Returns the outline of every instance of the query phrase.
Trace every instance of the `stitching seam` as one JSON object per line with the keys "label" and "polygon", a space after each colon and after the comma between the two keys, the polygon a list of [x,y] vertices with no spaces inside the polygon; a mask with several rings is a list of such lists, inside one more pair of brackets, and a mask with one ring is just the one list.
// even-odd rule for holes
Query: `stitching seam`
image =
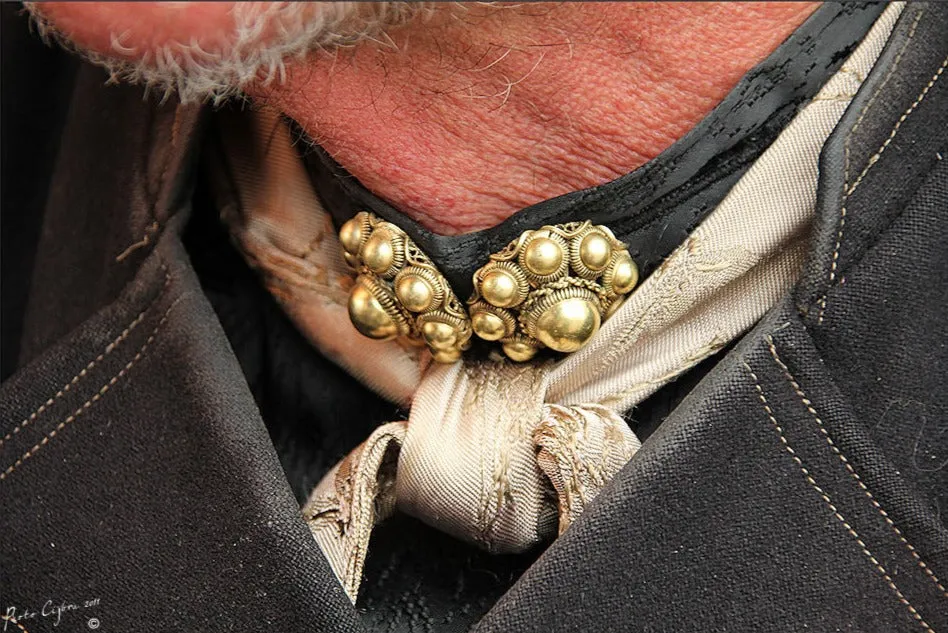
{"label": "stitching seam", "polygon": [[862,123],[867,113],[898,68],[904,54],[915,35],[919,23],[925,12],[923,8],[918,13],[909,30],[906,40],[897,54],[889,71],[862,110],[857,120],[847,135],[844,145],[844,184],[837,235],[831,262],[827,286],[819,300],[818,324],[822,325],[827,303],[829,287],[835,280],[838,267],[838,262],[846,221],[848,199],[870,168],[879,158],[901,126],[931,87],[931,82],[912,106],[899,120],[894,127],[889,137],[878,151],[868,162],[853,186],[849,185],[851,150],[851,141],[853,135]]}
{"label": "stitching seam", "polygon": [[847,458],[833,441],[813,405],[791,373],[788,367],[779,356],[772,337],[768,335],[767,340],[771,355],[814,420],[832,452],[837,455],[859,487],[896,535],[906,547],[919,566],[934,583],[944,596],[948,598],[948,592],[935,574],[922,559],[915,548],[907,539],[864,483]]}
{"label": "stitching seam", "polygon": [[896,135],[901,126],[925,98],[930,90],[939,79],[948,65],[948,58],[947,56],[925,87],[912,104],[899,119],[882,145],[877,152],[871,157],[862,171],[847,193],[847,196],[851,195],[857,188],[873,165],[877,163],[882,154],[887,148]]}
{"label": "stitching seam", "polygon": [[63,429],[81,415],[104,396],[142,357],[147,349],[157,336],[159,330],[167,320],[171,311],[182,298],[178,298],[166,311],[145,342],[132,359],[88,400],[60,423],[41,440],[19,458],[4,471],[0,475],[0,481],[4,480],[23,463],[34,455]]}
{"label": "stitching seam", "polygon": [[869,560],[880,574],[901,603],[905,605],[912,617],[928,632],[934,633],[933,630],[903,594],[885,568],[872,553],[860,536],[839,511],[825,491],[820,487],[791,446],[775,416],[774,412],[770,406],[761,387],[758,377],[746,361],[741,361],[751,376],[760,401],[782,444],[792,459],[796,463],[807,482],[817,493],[833,514],[859,546],[862,552]]}
{"label": "stitching seam", "polygon": [[[113,341],[106,346],[102,353],[92,360],[54,395],[48,399],[37,409],[15,427],[0,440],[0,447],[27,426],[34,422],[37,418],[57,400],[67,393],[80,381],[100,362],[122,344],[136,327],[140,324],[146,314],[154,305],[158,297],[152,302],[135,317]],[[170,278],[164,265],[162,269],[165,276],[164,284],[158,296],[160,297],[166,290],[170,282]]]}
{"label": "stitching seam", "polygon": [[[896,56],[892,66],[884,79],[863,108],[857,120],[847,135],[844,147],[844,176],[843,195],[838,226],[837,237],[831,262],[828,284],[832,284],[835,279],[847,213],[846,205],[851,191],[849,185],[851,140],[854,133],[859,128],[869,109],[875,102],[882,90],[887,84],[899,66],[903,55],[914,36],[921,18],[924,13],[924,9],[919,11],[910,29],[906,40]],[[818,323],[822,324],[826,307],[828,287],[820,300]]]}

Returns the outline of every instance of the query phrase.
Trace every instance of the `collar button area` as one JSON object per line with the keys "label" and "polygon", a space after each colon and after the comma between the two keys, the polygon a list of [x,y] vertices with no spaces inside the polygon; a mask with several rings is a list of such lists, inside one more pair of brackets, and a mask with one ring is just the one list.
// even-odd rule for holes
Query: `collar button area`
{"label": "collar button area", "polygon": [[414,345],[426,345],[437,362],[455,363],[471,345],[472,333],[487,341],[499,343],[509,360],[527,362],[544,348],[563,353],[578,351],[597,333],[603,321],[613,314],[638,282],[638,269],[624,246],[606,226],[595,226],[587,221],[552,226],[526,231],[474,273],[474,292],[464,307],[432,262],[401,229],[367,212],[361,212],[344,224],[339,234],[346,261],[359,274],[349,298],[349,316],[357,330],[367,337],[384,340],[403,339]]}

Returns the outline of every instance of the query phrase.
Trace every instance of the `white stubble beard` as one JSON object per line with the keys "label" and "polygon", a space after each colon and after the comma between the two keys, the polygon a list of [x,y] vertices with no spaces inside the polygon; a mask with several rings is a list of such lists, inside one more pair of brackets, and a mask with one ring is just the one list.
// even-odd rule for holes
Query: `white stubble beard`
{"label": "white stubble beard", "polygon": [[123,46],[122,34],[110,33],[113,55],[79,49],[44,16],[38,3],[26,2],[26,6],[39,33],[47,42],[54,41],[107,70],[111,81],[138,84],[160,91],[165,98],[175,93],[183,103],[210,101],[217,103],[227,98],[241,94],[243,88],[253,81],[265,86],[286,79],[285,59],[300,58],[315,50],[331,51],[383,37],[387,28],[401,24],[430,9],[429,3],[409,2],[237,2],[231,12],[234,22],[232,36],[224,50],[204,50],[195,39],[188,43],[174,41],[144,50]]}

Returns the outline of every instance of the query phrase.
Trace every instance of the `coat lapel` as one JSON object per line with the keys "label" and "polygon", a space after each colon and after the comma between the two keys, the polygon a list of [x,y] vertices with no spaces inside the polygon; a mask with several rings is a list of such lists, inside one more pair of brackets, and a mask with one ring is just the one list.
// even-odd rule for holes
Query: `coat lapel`
{"label": "coat lapel", "polygon": [[[947,626],[943,585],[934,579],[921,553],[938,549],[932,539],[898,530],[863,481],[870,477],[898,477],[878,454],[870,470],[866,443],[847,403],[830,378],[821,371],[818,356],[795,311],[785,302],[713,371],[656,432],[575,525],[553,545],[484,619],[478,631],[692,630],[699,621],[703,630],[938,630]],[[860,456],[858,472],[850,455]],[[906,491],[908,504],[917,501]]]}
{"label": "coat lapel", "polygon": [[31,632],[54,630],[54,618],[41,614],[45,602],[81,605],[78,610],[63,612],[61,621],[74,631],[96,618],[105,630],[138,631],[171,630],[359,630],[358,620],[302,521],[258,411],[226,339],[189,266],[172,225],[123,295],[2,387],[4,443],[0,446],[0,506],[14,511],[1,513],[3,609]]}
{"label": "coat lapel", "polygon": [[179,237],[191,202],[199,112],[144,102],[137,87],[102,89],[100,71],[86,66],[77,84],[44,221],[22,358],[30,363],[0,387],[0,611],[6,631],[103,630],[116,631],[361,630],[360,622],[306,528],[237,359],[195,275]]}

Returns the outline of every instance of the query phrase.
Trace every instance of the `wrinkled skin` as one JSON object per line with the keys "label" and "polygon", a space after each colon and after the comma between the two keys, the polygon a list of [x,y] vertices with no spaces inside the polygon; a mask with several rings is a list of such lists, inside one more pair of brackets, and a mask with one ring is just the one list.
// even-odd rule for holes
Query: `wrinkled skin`
{"label": "wrinkled skin", "polygon": [[[604,183],[645,163],[678,139],[706,115],[752,66],[772,52],[817,7],[815,3],[724,3],[550,3],[506,5],[440,4],[405,24],[392,27],[353,47],[313,51],[304,58],[287,60],[286,77],[265,81],[266,72],[241,87],[256,103],[286,112],[369,188],[430,228],[449,235],[491,227],[524,206],[574,190]],[[233,42],[233,3],[48,3],[35,8],[78,47],[136,63],[169,41],[197,43],[204,50],[224,50]],[[259,44],[265,47],[279,29],[264,29]],[[324,5],[312,4],[308,19],[318,19]],[[273,3],[256,3],[260,11]]]}

